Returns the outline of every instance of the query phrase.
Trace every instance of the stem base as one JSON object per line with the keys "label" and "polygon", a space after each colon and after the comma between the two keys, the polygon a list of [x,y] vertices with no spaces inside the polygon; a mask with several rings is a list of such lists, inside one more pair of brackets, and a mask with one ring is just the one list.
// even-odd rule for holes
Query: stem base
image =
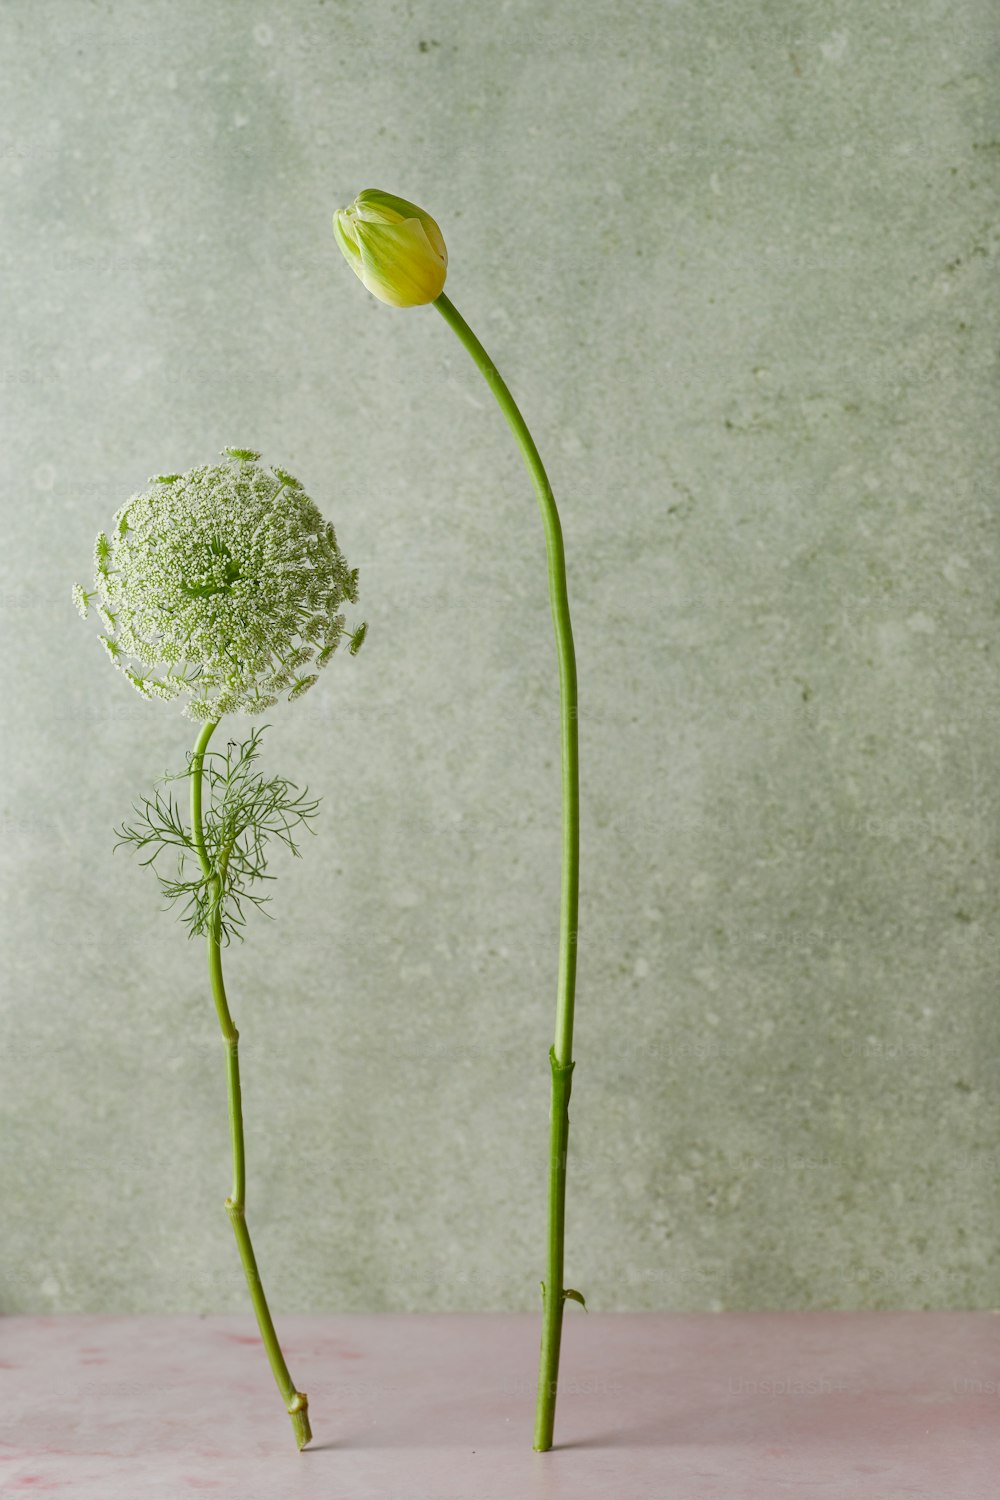
{"label": "stem base", "polygon": [[296,1392],[292,1402],[289,1407],[289,1413],[297,1446],[300,1451],[312,1440],[312,1434],[308,1414],[308,1398],[304,1392]]}
{"label": "stem base", "polygon": [[552,1081],[550,1136],[547,1268],[547,1281],[542,1283],[543,1310],[534,1445],[534,1451],[548,1451],[552,1445],[556,1404],[563,1313],[566,1297],[563,1285],[566,1177],[569,1124],[568,1109],[575,1063],[559,1064],[554,1047],[549,1052]]}

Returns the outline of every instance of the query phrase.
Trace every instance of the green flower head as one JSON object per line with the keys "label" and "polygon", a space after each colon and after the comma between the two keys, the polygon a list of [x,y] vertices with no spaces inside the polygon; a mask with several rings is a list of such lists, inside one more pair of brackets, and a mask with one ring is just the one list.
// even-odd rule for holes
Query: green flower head
{"label": "green flower head", "polygon": [[[307,691],[334,653],[347,628],[340,606],[357,601],[357,571],[349,569],[333,531],[297,480],[283,470],[264,468],[253,450],[226,449],[227,463],[159,477],[117,511],[110,535],[101,532],[95,544],[95,589],[73,588],[73,599],[84,618],[94,606],[107,632],[99,638],[111,661],[145,698],[186,698],[184,713],[198,720],[213,720],[230,711],[264,712],[285,692],[293,700]],[[348,639],[352,655],[359,648],[367,628],[361,624]]]}

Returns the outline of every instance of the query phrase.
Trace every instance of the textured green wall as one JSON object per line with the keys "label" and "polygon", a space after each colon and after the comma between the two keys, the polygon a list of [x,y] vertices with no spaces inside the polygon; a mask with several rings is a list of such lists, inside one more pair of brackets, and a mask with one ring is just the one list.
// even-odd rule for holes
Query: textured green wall
{"label": "textured green wall", "polygon": [[448,291],[497,359],[534,429],[563,509],[582,679],[583,899],[567,1277],[598,1308],[990,1305],[998,1301],[997,649],[996,334],[997,22],[985,0],[921,3],[441,3],[131,4],[9,0],[0,13],[3,603],[3,1310],[245,1310],[245,1291],[221,1202],[229,1186],[224,1064],[201,958],[110,830],[160,771],[182,766],[192,728],[172,707],[145,705],[109,667],[69,602],[99,528],[148,475],[210,461],[225,444],[250,444],[301,476],[359,568],[370,639],[357,661],[335,660],[309,699],[274,712],[267,759],[324,796],[318,838],[281,870],[273,914],[228,961],[244,1071],[251,1226],[276,1310],[537,1307],[558,909],[558,725],[541,522],[516,450],[470,362],[435,311],[392,312],[366,295],[334,249],[329,214],[366,185],[412,196],[440,219],[452,254]]}

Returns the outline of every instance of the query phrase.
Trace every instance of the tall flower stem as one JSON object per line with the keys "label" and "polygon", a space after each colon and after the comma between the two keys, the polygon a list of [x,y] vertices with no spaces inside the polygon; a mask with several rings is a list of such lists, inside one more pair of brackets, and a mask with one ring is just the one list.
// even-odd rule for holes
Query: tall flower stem
{"label": "tall flower stem", "polygon": [[[217,903],[207,936],[207,955],[212,992],[226,1050],[229,1115],[234,1185],[224,1205],[233,1229],[256,1317],[273,1375],[291,1419],[295,1440],[300,1451],[312,1437],[308,1415],[308,1397],[295,1387],[282,1353],[261,1282],[245,1216],[245,1157],[238,1050],[239,1034],[231,1018],[223,978],[221,958],[221,912]],[[205,752],[212,734],[217,726],[218,720],[205,724],[198,737],[190,764],[192,833],[204,876],[215,883],[214,898],[220,897],[219,876],[213,869],[206,850],[202,817],[202,796]]]}
{"label": "tall flower stem", "polygon": [[569,606],[562,529],[553,493],[533,439],[510,392],[487,352],[444,292],[433,303],[460,340],[485,379],[517,441],[536,490],[545,533],[549,587],[560,674],[562,803],[562,861],[559,965],[555,1037],[550,1053],[551,1095],[546,1278],[542,1285],[543,1313],[534,1449],[544,1452],[552,1447],[563,1313],[567,1292],[563,1285],[566,1176],[569,1119],[568,1110],[573,1066],[572,1054],[578,925],[579,855],[579,787],[577,673]]}

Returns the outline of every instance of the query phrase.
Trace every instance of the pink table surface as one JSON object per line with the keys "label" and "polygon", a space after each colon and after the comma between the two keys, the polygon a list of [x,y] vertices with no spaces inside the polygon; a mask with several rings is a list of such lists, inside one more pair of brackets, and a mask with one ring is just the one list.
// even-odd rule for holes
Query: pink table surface
{"label": "pink table surface", "polygon": [[309,1394],[314,1444],[299,1455],[251,1320],[239,1317],[14,1317],[0,1320],[0,1494],[15,1496],[56,1492],[102,1500],[340,1497],[347,1500],[778,1500],[784,1496],[884,1500],[996,1500],[1000,1495],[1000,1318],[993,1312],[859,1313],[587,1314],[574,1306],[567,1310],[556,1448],[544,1455],[531,1450],[538,1319],[519,1315],[406,1315],[287,1317],[276,1320],[293,1376]]}

